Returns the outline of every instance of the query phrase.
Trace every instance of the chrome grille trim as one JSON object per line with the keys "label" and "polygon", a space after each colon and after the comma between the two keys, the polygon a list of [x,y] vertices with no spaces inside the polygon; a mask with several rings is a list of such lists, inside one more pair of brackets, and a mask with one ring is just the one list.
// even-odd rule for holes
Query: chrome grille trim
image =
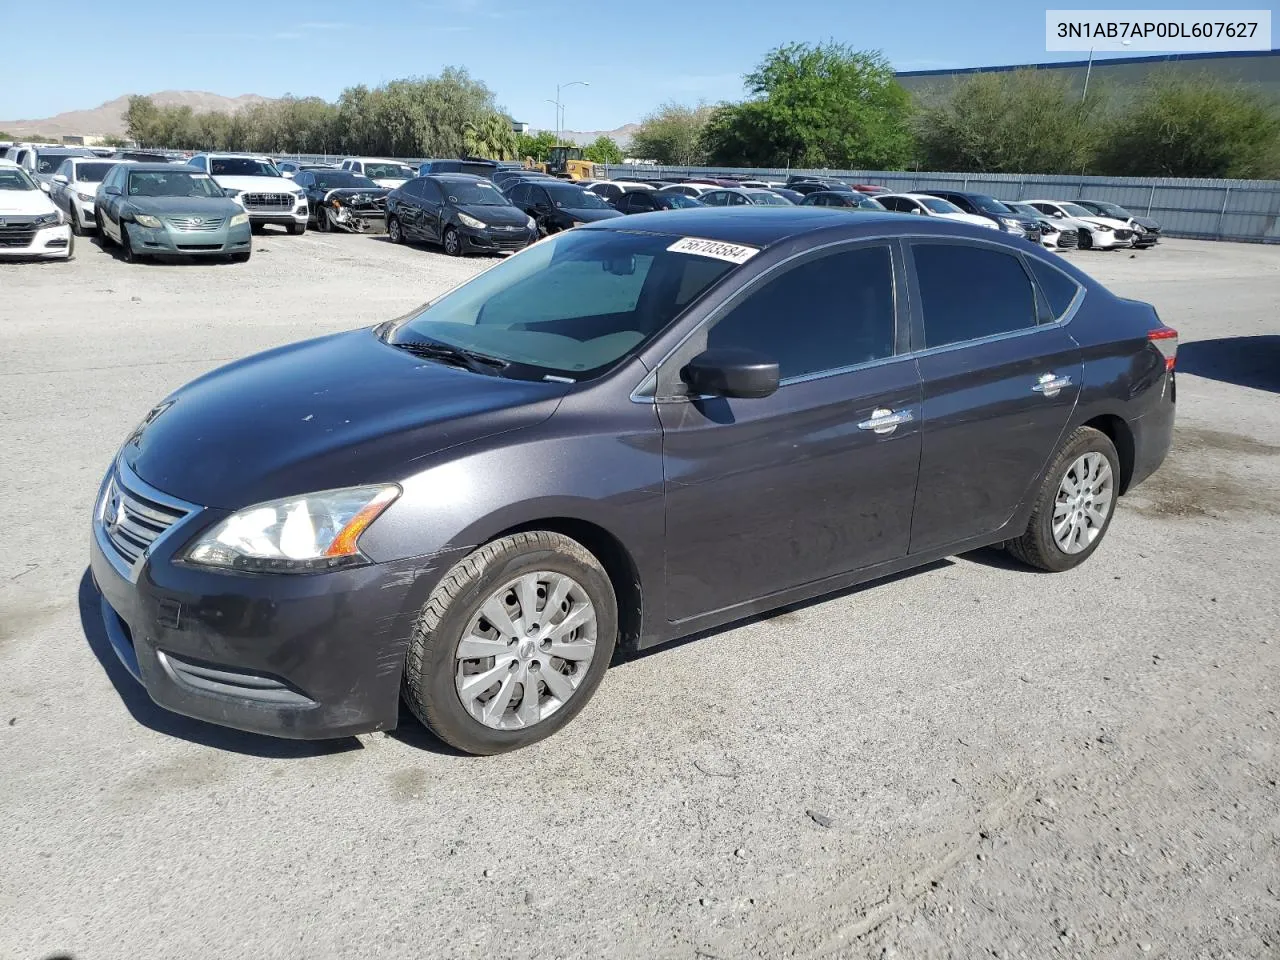
{"label": "chrome grille trim", "polygon": [[292,210],[296,203],[302,200],[289,193],[245,193],[239,197],[246,209],[257,210]]}
{"label": "chrome grille trim", "polygon": [[210,218],[170,217],[166,219],[168,224],[178,230],[186,232],[211,232],[220,229],[225,221],[226,217]]}
{"label": "chrome grille trim", "polygon": [[131,582],[136,582],[138,572],[155,545],[185,520],[202,511],[201,507],[170,496],[148,485],[122,462],[117,462],[104,482],[94,516],[94,532],[104,554],[121,575]]}

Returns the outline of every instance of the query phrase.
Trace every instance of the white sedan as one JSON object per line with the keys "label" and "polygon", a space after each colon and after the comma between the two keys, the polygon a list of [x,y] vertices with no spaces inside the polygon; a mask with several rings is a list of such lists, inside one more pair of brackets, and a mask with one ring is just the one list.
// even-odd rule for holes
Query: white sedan
{"label": "white sedan", "polygon": [[74,250],[74,242],[70,228],[59,211],[27,172],[17,165],[0,165],[0,257],[56,259],[70,259]]}
{"label": "white sedan", "polygon": [[936,217],[999,230],[999,226],[988,218],[963,212],[959,207],[945,200],[925,194],[909,193],[896,194],[895,193],[875,194],[874,199],[890,211]]}
{"label": "white sedan", "polygon": [[1080,249],[1102,249],[1125,248],[1133,246],[1136,234],[1126,222],[1096,215],[1087,209],[1069,201],[1038,200],[1025,201],[1056,224],[1070,228],[1075,228],[1078,232]]}
{"label": "white sedan", "polygon": [[54,204],[63,211],[74,233],[78,235],[92,232],[97,228],[96,213],[96,194],[98,187],[114,165],[124,161],[97,159],[85,157],[68,157],[59,167],[50,180],[49,195]]}
{"label": "white sedan", "polygon": [[723,186],[696,182],[684,182],[660,188],[659,193],[676,193],[697,199],[702,195],[709,192],[724,189]]}

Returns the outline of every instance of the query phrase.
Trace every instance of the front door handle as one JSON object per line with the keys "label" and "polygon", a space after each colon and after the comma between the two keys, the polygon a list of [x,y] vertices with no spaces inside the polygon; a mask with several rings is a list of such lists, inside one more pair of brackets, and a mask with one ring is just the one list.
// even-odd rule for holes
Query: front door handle
{"label": "front door handle", "polygon": [[1032,388],[1033,392],[1038,392],[1049,398],[1057,396],[1063,388],[1070,385],[1072,379],[1068,376],[1060,377],[1050,372],[1040,376],[1037,383]]}
{"label": "front door handle", "polygon": [[892,434],[900,424],[911,422],[914,418],[911,410],[904,410],[896,412],[885,408],[877,408],[872,413],[872,417],[857,424],[858,428],[862,430],[873,430],[876,434],[885,435]]}

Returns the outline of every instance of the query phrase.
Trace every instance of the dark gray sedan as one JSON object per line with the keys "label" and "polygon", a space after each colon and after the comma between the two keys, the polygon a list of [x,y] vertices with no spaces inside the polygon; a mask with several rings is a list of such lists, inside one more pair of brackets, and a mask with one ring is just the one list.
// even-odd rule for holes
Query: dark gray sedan
{"label": "dark gray sedan", "polygon": [[1105,539],[1119,497],[1151,475],[1168,453],[1174,420],[1176,335],[1147,303],[1118,298],[1067,261],[987,229],[923,217],[794,208],[786,210],[674,210],[585,225],[550,236],[405,317],[255,355],[205,375],[165,398],[126,439],[103,479],[91,521],[91,561],[107,632],[120,658],[160,706],[217,723],[287,737],[332,737],[395,727],[401,698],[438,737],[463,750],[488,755],[531,744],[569,723],[600,684],[617,647],[636,650],[994,543],[1035,568],[1061,572],[1085,562]]}
{"label": "dark gray sedan", "polygon": [[247,262],[251,255],[251,227],[248,214],[240,204],[227,196],[207,174],[182,164],[120,163],[111,170],[99,186],[95,203],[100,235],[104,242],[118,243],[126,262],[154,256],[185,257],[227,257],[236,262]]}

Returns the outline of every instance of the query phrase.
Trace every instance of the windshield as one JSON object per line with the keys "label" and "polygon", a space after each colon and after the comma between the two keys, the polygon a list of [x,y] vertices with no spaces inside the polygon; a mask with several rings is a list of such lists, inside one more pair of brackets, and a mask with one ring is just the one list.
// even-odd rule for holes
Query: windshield
{"label": "windshield", "polygon": [[1075,217],[1094,217],[1098,215],[1093,212],[1073,203],[1063,203],[1058,205],[1068,216]]}
{"label": "windshield", "polygon": [[128,178],[127,192],[129,196],[146,197],[220,197],[224,196],[221,190],[206,174],[179,171],[141,171],[131,172]]}
{"label": "windshield", "polygon": [[1097,208],[1103,215],[1126,220],[1130,218],[1131,214],[1123,208],[1113,203],[1098,201],[1090,201],[1091,206]]}
{"label": "windshield", "polygon": [[962,212],[959,208],[947,201],[931,197],[918,197],[918,202],[934,213],[958,213]]}
{"label": "windshield", "polygon": [[364,162],[365,175],[374,179],[411,179],[415,174],[405,165],[394,163],[376,163]]}
{"label": "windshield", "polygon": [[979,195],[970,198],[978,209],[984,212],[994,214],[1008,214],[1014,212],[1006,204],[992,197]]}
{"label": "windshield", "polygon": [[21,191],[37,189],[34,183],[23,168],[0,166],[0,190]]}
{"label": "windshield", "polygon": [[210,172],[214,175],[241,176],[280,177],[281,175],[275,166],[269,161],[249,158],[223,157],[214,157],[209,159]]}
{"label": "windshield", "polygon": [[76,182],[91,183],[100,183],[115,164],[108,162],[77,163],[74,168],[74,178]]}
{"label": "windshield", "polygon": [[385,335],[389,344],[435,343],[461,348],[511,363],[502,374],[531,380],[550,376],[580,380],[595,377],[638,349],[669,325],[683,309],[735,266],[721,259],[670,250],[677,237],[610,230],[577,229],[555,234],[491,268],[395,326]]}
{"label": "windshield", "polygon": [[672,209],[696,208],[706,206],[700,201],[679,193],[672,193],[670,194],[663,194],[659,202]]}
{"label": "windshield", "polygon": [[438,182],[449,202],[462,206],[483,205],[508,206],[509,202],[494,185],[486,182],[445,180]]}
{"label": "windshield", "polygon": [[1020,215],[1039,218],[1044,216],[1041,212],[1027,204],[1021,203],[1006,203],[1006,205],[1015,213]]}
{"label": "windshield", "polygon": [[613,209],[606,202],[596,195],[580,188],[567,186],[549,186],[545,188],[556,208],[579,209]]}
{"label": "windshield", "polygon": [[323,173],[315,173],[315,180],[316,186],[323,190],[347,188],[362,188],[379,189],[375,183],[367,177],[344,171],[332,171]]}
{"label": "windshield", "polygon": [[765,191],[757,193],[752,193],[749,195],[753,204],[762,205],[793,205],[791,201],[786,198],[774,193]]}
{"label": "windshield", "polygon": [[77,154],[68,154],[64,152],[52,153],[38,152],[36,158],[36,172],[39,174],[53,174],[69,156],[74,156]]}

